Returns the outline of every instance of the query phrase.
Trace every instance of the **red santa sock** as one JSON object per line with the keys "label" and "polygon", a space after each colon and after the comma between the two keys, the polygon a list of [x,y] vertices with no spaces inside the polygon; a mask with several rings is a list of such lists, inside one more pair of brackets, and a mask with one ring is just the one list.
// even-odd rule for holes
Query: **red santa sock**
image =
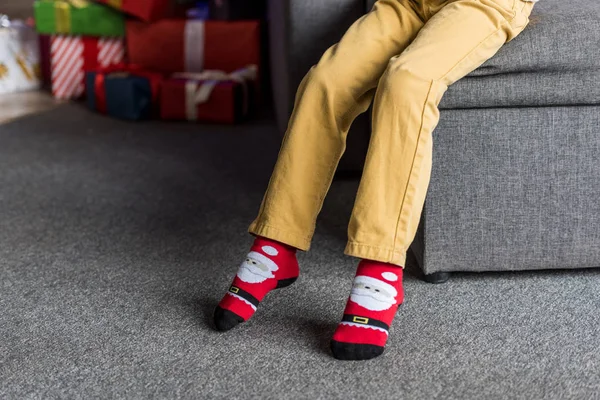
{"label": "red santa sock", "polygon": [[331,345],[331,349],[335,358],[345,360],[364,360],[373,358],[382,354],[389,334],[389,328],[396,312],[403,299],[403,289],[402,285],[403,269],[395,265],[366,260],[362,260],[359,264],[352,288],[351,294],[346,306],[342,320],[335,331]]}
{"label": "red santa sock", "polygon": [[221,331],[226,331],[247,320],[255,313],[259,304],[270,290],[290,286],[297,278],[299,274],[299,267],[296,257],[296,249],[287,245],[261,237],[257,237],[246,258],[239,268],[236,276],[228,291],[216,308],[214,314],[214,320],[216,328]]}

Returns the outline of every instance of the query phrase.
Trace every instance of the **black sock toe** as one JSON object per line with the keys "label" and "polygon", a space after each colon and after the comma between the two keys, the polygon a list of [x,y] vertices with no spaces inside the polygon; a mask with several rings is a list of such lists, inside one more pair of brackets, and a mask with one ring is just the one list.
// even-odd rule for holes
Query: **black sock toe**
{"label": "black sock toe", "polygon": [[341,342],[333,340],[331,342],[331,350],[335,358],[341,360],[366,360],[374,358],[380,355],[384,352],[385,347],[368,344],[360,344]]}
{"label": "black sock toe", "polygon": [[214,313],[214,322],[217,330],[222,331],[226,331],[231,329],[238,325],[239,323],[244,322],[244,319],[236,314],[226,309],[216,306]]}

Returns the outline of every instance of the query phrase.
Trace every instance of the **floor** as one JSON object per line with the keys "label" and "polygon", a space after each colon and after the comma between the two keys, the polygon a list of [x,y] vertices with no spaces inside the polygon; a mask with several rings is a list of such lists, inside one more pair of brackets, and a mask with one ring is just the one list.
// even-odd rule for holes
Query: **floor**
{"label": "floor", "polygon": [[0,124],[5,123],[20,117],[45,111],[53,108],[59,105],[60,103],[52,98],[50,94],[40,91],[32,91],[10,94],[6,94],[0,95]]}
{"label": "floor", "polygon": [[225,334],[214,331],[210,317],[252,241],[245,229],[256,213],[277,153],[280,137],[271,120],[258,120],[240,127],[181,124],[121,122],[92,113],[80,105],[67,104],[39,114],[17,119],[0,126],[0,399],[88,399],[92,398],[179,399],[594,399],[600,392],[600,274],[599,270],[482,274],[456,274],[444,285],[425,284],[412,261],[407,270],[406,298],[392,326],[388,348],[380,358],[366,362],[341,362],[330,357],[328,342],[342,313],[357,261],[342,255],[349,215],[358,184],[355,180],[336,180],[324,205],[311,251],[300,255],[301,277],[293,286],[268,295],[253,320]]}

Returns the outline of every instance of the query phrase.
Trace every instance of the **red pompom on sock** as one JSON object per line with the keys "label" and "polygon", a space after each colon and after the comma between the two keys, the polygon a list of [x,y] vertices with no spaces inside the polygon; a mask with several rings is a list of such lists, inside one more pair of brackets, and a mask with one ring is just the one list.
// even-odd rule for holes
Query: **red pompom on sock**
{"label": "red pompom on sock", "polygon": [[367,260],[362,260],[359,264],[352,288],[351,294],[346,306],[342,320],[335,331],[331,345],[331,349],[335,358],[345,360],[364,360],[376,357],[383,353],[388,336],[390,327],[396,312],[404,297],[402,282],[403,274],[403,269],[395,265]]}
{"label": "red pompom on sock", "polygon": [[214,320],[216,328],[221,331],[226,331],[247,320],[255,313],[259,304],[270,290],[288,286],[295,282],[299,274],[299,267],[296,256],[296,249],[287,245],[261,237],[257,237],[246,258],[239,268],[236,276],[228,291],[216,308],[214,314]]}

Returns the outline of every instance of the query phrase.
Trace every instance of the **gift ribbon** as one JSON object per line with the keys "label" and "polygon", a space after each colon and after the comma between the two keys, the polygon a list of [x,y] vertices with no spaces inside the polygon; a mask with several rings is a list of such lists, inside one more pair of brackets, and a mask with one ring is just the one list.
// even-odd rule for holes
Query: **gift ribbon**
{"label": "gift ribbon", "polygon": [[205,25],[204,21],[198,20],[191,20],[186,22],[185,29],[184,46],[185,70],[189,72],[195,72],[204,70]]}
{"label": "gift ribbon", "polygon": [[198,119],[198,105],[208,102],[212,93],[217,85],[222,82],[236,82],[241,84],[243,89],[243,114],[247,115],[249,107],[248,81],[256,81],[258,74],[258,67],[255,65],[250,65],[246,67],[235,71],[229,74],[222,71],[212,70],[208,70],[201,73],[178,73],[173,75],[173,78],[178,78],[190,80],[186,84],[186,115],[188,120],[194,121]]}
{"label": "gift ribbon", "polygon": [[88,0],[61,0],[64,2],[71,4],[73,7],[78,8],[83,8],[90,5],[92,3]]}
{"label": "gift ribbon", "polygon": [[96,74],[94,84],[96,107],[97,111],[106,114],[107,112],[107,103],[105,83],[107,77],[108,77],[112,74],[122,73],[148,79],[151,87],[152,100],[152,104],[157,104],[161,82],[163,78],[162,74],[145,70],[143,70],[141,66],[132,64],[114,64],[107,67],[94,70]]}
{"label": "gift ribbon", "polygon": [[123,0],[106,0],[106,4],[114,8],[121,9],[122,9],[123,4]]}
{"label": "gift ribbon", "polygon": [[24,75],[28,81],[32,81],[37,78],[36,77],[34,72],[28,63],[23,54],[20,54],[16,55],[15,60]]}
{"label": "gift ribbon", "polygon": [[91,4],[88,0],[59,0],[54,2],[55,12],[55,20],[56,32],[59,33],[66,34],[71,32],[71,8],[83,8]]}

